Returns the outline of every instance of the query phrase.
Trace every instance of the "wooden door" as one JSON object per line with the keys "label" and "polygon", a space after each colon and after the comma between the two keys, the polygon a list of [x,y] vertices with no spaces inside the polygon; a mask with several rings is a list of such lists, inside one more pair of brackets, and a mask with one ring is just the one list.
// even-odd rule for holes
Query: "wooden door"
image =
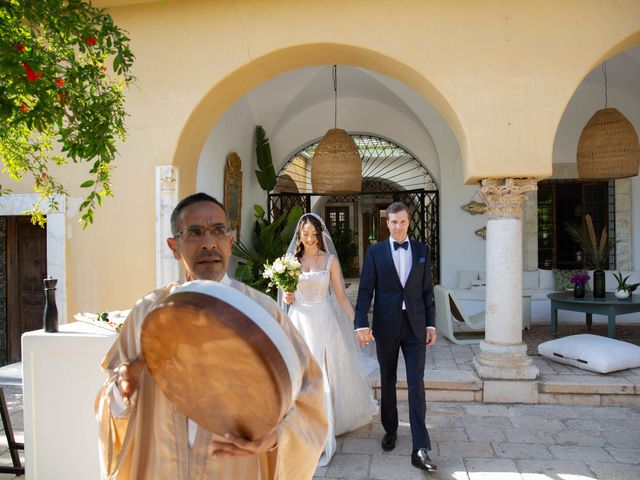
{"label": "wooden door", "polygon": [[10,364],[21,360],[21,337],[23,333],[43,328],[43,316],[45,300],[43,280],[47,274],[46,237],[46,228],[35,226],[31,223],[31,218],[27,216],[11,216],[6,218],[7,232],[7,256],[6,260],[7,284],[7,359]]}

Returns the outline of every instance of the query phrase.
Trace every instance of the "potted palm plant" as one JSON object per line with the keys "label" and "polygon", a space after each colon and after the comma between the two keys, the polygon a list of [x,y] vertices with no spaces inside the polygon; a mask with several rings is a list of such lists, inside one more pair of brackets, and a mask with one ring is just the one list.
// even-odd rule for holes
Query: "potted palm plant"
{"label": "potted palm plant", "polygon": [[602,229],[599,241],[597,239],[591,216],[587,214],[583,225],[567,225],[566,228],[568,233],[578,245],[582,251],[592,262],[595,269],[593,277],[593,296],[602,298],[605,297],[605,270],[609,264],[609,255],[614,246],[614,242],[608,237],[606,226]]}

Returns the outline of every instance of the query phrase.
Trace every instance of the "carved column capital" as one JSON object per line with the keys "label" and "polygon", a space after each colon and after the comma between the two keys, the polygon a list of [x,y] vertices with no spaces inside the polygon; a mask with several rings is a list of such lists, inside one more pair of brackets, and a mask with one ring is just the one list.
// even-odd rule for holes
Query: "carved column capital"
{"label": "carved column capital", "polygon": [[480,192],[487,206],[487,212],[490,218],[521,218],[523,208],[526,198],[527,192],[537,191],[537,181],[532,178],[516,178],[494,179],[487,178],[482,180],[481,185]]}

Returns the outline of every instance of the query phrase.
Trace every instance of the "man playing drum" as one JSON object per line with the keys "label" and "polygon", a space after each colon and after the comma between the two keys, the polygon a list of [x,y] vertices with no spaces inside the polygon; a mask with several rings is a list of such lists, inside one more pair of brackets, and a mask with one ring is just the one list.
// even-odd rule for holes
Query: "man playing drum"
{"label": "man playing drum", "polygon": [[[171,218],[173,236],[167,242],[175,257],[185,267],[187,280],[212,280],[238,290],[267,310],[277,321],[291,341],[303,368],[301,388],[285,417],[275,429],[262,438],[252,441],[231,434],[217,435],[200,427],[175,407],[160,390],[142,358],[140,337],[142,324],[148,312],[160,303],[180,284],[172,283],[150,293],[135,304],[118,338],[101,364],[110,375],[98,397],[96,406],[100,429],[102,479],[151,479],[308,479],[312,477],[322,450],[327,432],[327,422],[324,412],[322,374],[306,345],[286,316],[269,297],[228,277],[226,273],[234,237],[228,230],[228,217],[224,208],[216,199],[199,192],[184,199],[176,207]],[[211,375],[219,375],[220,371],[211,371]]]}

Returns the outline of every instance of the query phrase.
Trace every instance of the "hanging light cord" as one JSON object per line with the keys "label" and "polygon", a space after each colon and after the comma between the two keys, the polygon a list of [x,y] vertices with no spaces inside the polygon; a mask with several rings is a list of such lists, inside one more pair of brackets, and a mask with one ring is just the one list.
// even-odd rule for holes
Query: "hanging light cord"
{"label": "hanging light cord", "polygon": [[604,62],[602,66],[602,69],[604,77],[605,95],[605,108],[607,108],[608,104],[608,94],[607,81],[606,62]]}
{"label": "hanging light cord", "polygon": [[337,65],[333,65],[332,73],[332,77],[334,90],[334,129],[337,128]]}

